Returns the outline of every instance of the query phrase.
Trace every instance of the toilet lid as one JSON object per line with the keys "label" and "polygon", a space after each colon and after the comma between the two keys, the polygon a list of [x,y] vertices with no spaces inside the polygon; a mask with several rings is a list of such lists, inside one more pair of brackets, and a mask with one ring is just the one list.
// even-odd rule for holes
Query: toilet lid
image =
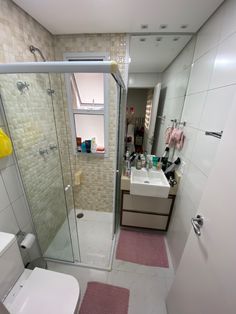
{"label": "toilet lid", "polygon": [[38,268],[35,268],[16,297],[9,309],[11,314],[50,314],[54,313],[67,314],[73,314],[76,308],[79,298],[80,291],[78,281],[72,276],[51,271]]}

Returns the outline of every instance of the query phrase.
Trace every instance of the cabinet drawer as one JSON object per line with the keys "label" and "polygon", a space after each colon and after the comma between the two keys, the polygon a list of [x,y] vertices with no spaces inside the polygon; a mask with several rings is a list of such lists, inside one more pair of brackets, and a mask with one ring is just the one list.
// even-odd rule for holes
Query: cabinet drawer
{"label": "cabinet drawer", "polygon": [[169,214],[172,202],[172,199],[166,198],[147,197],[143,196],[138,196],[124,193],[123,196],[123,209],[132,211],[130,210],[145,212],[150,212],[162,214]]}
{"label": "cabinet drawer", "polygon": [[156,229],[165,230],[167,225],[168,217],[168,216],[155,215],[149,214],[135,213],[123,211],[122,216],[122,225],[128,226],[139,227]]}

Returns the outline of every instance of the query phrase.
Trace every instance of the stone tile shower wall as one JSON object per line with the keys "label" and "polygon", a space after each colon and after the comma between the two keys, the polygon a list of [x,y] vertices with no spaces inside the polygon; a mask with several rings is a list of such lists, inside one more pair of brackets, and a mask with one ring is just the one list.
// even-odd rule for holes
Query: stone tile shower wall
{"label": "stone tile shower wall", "polygon": [[[65,87],[63,88],[65,112],[67,121],[67,126],[66,124],[69,146],[70,144],[70,159],[73,175],[78,169],[82,171],[81,186],[74,186],[74,195],[76,208],[90,210],[111,212],[113,208],[114,186],[115,173],[116,151],[117,114],[117,100],[116,85],[112,77],[110,78],[109,87],[109,143],[108,147],[109,153],[109,158],[97,157],[89,155],[74,155],[73,150],[71,136],[71,132],[68,113],[67,97]],[[126,53],[126,36],[122,34],[96,34],[92,35],[86,34],[84,35],[73,35],[55,36],[54,41],[56,60],[63,60],[63,54],[66,52],[105,52],[109,54],[110,59],[118,62],[123,78],[127,69],[125,65]],[[64,76],[62,76],[62,84],[64,84]],[[68,157],[65,155],[65,164]],[[67,150],[65,146],[63,150]]]}
{"label": "stone tile shower wall", "polygon": [[[21,78],[15,75],[6,77],[0,76],[1,93],[6,104],[8,111],[10,125],[15,141],[15,146],[23,181],[28,195],[28,199],[41,246],[44,251],[65,219],[65,209],[62,207],[63,201],[59,192],[61,171],[58,165],[58,157],[51,154],[45,162],[36,153],[40,145],[46,145],[49,141],[56,142],[55,131],[53,132],[52,109],[49,96],[42,91],[49,87],[47,77],[41,75],[33,76],[23,76],[22,80],[27,80],[30,84],[30,89],[27,95],[20,95],[16,87],[16,81]],[[43,52],[48,60],[54,60],[53,38],[51,34],[32,18],[11,1],[7,0],[0,0],[0,39],[2,43],[0,46],[0,62],[5,63],[25,61],[36,61],[29,49],[29,45],[34,45],[40,48]],[[15,217],[9,212],[4,216],[9,227],[6,231],[12,232],[12,225],[16,222],[8,217]],[[23,231],[32,232],[32,228],[28,227]],[[49,187],[52,188],[53,193],[49,193]],[[18,181],[16,178],[15,182],[16,186]],[[34,110],[33,114],[30,109]]]}
{"label": "stone tile shower wall", "polygon": [[[38,235],[42,250],[45,251],[66,218],[66,208],[60,163],[58,151],[52,151],[49,147],[50,144],[57,145],[57,140],[52,107],[51,98],[47,93],[47,88],[50,86],[47,74],[30,74],[26,75],[2,75],[0,79],[1,93],[11,135],[14,145],[20,171],[33,218]],[[16,81],[26,81],[29,85],[29,90],[22,94],[16,89]],[[39,154],[39,149],[47,149],[48,153],[43,156]]]}

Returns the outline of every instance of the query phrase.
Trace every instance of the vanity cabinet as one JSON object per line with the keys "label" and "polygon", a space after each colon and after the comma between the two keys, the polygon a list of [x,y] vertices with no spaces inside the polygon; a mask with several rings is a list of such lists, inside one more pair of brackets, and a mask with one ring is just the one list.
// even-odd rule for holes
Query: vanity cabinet
{"label": "vanity cabinet", "polygon": [[163,231],[167,231],[168,229],[173,209],[178,186],[179,177],[177,175],[177,185],[170,189],[170,194],[169,192],[168,198],[164,198],[144,196],[134,195],[130,194],[130,179],[122,175],[121,182],[122,197],[121,206],[121,217],[120,222],[121,226],[126,227],[145,228],[150,229],[154,229]]}

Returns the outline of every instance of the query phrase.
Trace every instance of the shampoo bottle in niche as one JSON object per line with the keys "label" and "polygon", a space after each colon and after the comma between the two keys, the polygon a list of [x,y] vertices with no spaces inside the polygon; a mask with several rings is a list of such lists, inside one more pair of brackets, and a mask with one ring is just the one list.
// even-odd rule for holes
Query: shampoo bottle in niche
{"label": "shampoo bottle in niche", "polygon": [[95,137],[91,139],[91,151],[92,153],[96,153],[97,149],[96,141]]}

